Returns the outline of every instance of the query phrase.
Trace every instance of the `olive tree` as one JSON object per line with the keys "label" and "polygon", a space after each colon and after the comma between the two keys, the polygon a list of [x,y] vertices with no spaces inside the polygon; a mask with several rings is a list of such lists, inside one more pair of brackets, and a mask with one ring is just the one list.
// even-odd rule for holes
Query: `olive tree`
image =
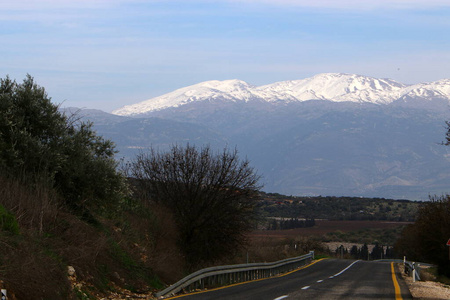
{"label": "olive tree", "polygon": [[37,181],[57,190],[71,209],[84,209],[88,204],[100,206],[109,206],[120,200],[126,190],[126,182],[124,177],[116,170],[117,164],[114,158],[114,144],[110,141],[96,135],[91,123],[80,122],[78,118],[69,117],[59,111],[59,107],[51,102],[44,88],[36,84],[31,76],[27,75],[22,84],[8,78],[0,79],[0,175],[22,179]]}
{"label": "olive tree", "polygon": [[251,166],[247,159],[240,160],[236,148],[233,152],[226,148],[221,152],[214,153],[209,146],[199,148],[188,145],[184,147],[176,145],[166,152],[157,151],[152,148],[146,153],[140,152],[131,164],[131,175],[136,178],[140,188],[146,198],[152,201],[162,203],[170,208],[175,216],[179,231],[179,245],[184,252],[188,263],[192,266],[214,261],[234,252],[244,239],[244,233],[251,229],[254,213],[254,199],[260,187],[258,183],[260,177]]}

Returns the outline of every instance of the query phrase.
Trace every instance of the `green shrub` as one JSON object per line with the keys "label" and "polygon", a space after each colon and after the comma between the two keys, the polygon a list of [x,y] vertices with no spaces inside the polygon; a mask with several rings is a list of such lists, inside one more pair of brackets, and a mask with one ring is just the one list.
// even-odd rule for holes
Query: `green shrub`
{"label": "green shrub", "polygon": [[1,230],[10,232],[10,233],[18,235],[20,233],[19,230],[19,226],[17,221],[14,215],[10,213],[0,204],[0,226]]}
{"label": "green shrub", "polygon": [[21,85],[8,78],[0,79],[0,173],[6,177],[21,179],[25,177],[40,183],[46,183],[50,188],[54,188],[64,198],[67,205],[71,210],[88,219],[92,217],[86,207],[91,207],[95,206],[104,211],[116,210],[118,204],[127,192],[125,178],[116,170],[117,164],[114,158],[116,151],[113,142],[98,136],[92,128],[92,123],[85,123],[73,116],[67,116],[59,111],[59,107],[51,102],[44,88],[37,85],[29,74]]}

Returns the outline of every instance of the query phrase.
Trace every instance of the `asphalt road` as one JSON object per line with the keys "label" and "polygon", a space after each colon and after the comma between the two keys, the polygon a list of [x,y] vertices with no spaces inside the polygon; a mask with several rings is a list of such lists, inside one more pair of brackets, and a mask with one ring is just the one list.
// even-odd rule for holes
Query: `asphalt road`
{"label": "asphalt road", "polygon": [[[256,281],[189,295],[174,297],[168,299],[199,300],[241,299],[250,300],[260,300],[323,299],[329,300],[336,299],[412,299],[408,289],[398,273],[393,277],[391,262],[373,262],[349,260],[325,259],[307,267],[284,276]],[[397,283],[397,298],[396,292],[394,280]]]}

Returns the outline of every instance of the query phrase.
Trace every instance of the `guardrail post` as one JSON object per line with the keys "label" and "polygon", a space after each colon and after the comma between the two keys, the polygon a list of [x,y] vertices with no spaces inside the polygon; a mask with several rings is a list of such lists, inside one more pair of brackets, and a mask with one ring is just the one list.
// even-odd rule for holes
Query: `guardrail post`
{"label": "guardrail post", "polygon": [[413,268],[412,266],[413,280],[414,283],[416,280],[416,275],[415,266],[415,262],[412,263]]}

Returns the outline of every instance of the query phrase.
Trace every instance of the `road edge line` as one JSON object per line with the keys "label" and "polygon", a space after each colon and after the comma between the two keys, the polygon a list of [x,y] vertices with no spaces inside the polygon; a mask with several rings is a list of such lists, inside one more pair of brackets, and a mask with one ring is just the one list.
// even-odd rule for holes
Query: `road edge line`
{"label": "road edge line", "polygon": [[392,280],[394,285],[395,293],[395,299],[398,300],[402,300],[401,291],[400,287],[397,280],[395,273],[394,262],[391,262],[391,266]]}

